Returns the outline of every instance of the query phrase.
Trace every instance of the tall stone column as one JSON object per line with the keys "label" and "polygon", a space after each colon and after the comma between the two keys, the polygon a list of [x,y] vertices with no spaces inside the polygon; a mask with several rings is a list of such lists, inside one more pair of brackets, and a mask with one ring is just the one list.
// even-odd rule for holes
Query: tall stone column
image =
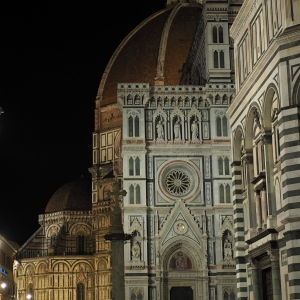
{"label": "tall stone column", "polygon": [[259,286],[258,269],[257,262],[255,260],[251,259],[249,261],[252,272],[252,282],[253,298],[251,299],[257,300],[255,299],[260,299],[259,292]]}
{"label": "tall stone column", "polygon": [[270,258],[271,262],[272,281],[273,299],[276,300],[280,300],[282,299],[281,294],[281,288],[280,273],[279,258],[278,254],[276,255],[275,255],[269,250],[267,252]]}
{"label": "tall stone column", "polygon": [[262,217],[261,202],[260,191],[257,191],[255,192],[256,196],[256,210],[257,226],[257,231],[260,232],[261,232],[262,228]]}
{"label": "tall stone column", "polygon": [[267,198],[266,191],[264,188],[261,192],[261,200],[262,214],[262,218],[263,226],[266,230],[267,226],[267,219],[268,215]]}
{"label": "tall stone column", "polygon": [[112,225],[109,233],[105,235],[105,239],[111,241],[112,253],[112,300],[125,300],[125,285],[124,281],[125,277],[124,270],[124,241],[131,238],[131,234],[125,234],[123,229],[122,218],[122,214],[121,209],[119,205],[119,196],[124,196],[127,194],[125,190],[119,191],[117,182],[114,185],[114,191],[108,193],[108,196],[114,198],[115,202],[113,212]]}

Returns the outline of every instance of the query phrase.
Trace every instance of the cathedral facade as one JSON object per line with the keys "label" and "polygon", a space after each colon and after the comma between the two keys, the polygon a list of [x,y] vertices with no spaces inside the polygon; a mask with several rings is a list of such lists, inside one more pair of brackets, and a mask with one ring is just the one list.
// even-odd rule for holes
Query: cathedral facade
{"label": "cathedral facade", "polygon": [[[91,169],[93,177],[93,208],[97,212],[95,224],[102,233],[101,241],[110,228],[108,192],[113,190],[112,183],[116,181],[126,193],[121,202],[124,233],[133,235],[131,239],[125,242],[124,253],[124,265],[125,299],[236,299],[236,287],[234,253],[234,226],[231,182],[230,129],[226,111],[234,96],[235,91],[233,63],[233,45],[229,35],[229,30],[242,1],[176,1],[168,3],[165,9],[150,17],[129,34],[113,55],[101,81],[96,101],[93,164]],[[96,251],[106,263],[106,269],[112,268],[109,264],[110,249],[99,241]],[[107,287],[103,286],[100,296],[106,294]]]}

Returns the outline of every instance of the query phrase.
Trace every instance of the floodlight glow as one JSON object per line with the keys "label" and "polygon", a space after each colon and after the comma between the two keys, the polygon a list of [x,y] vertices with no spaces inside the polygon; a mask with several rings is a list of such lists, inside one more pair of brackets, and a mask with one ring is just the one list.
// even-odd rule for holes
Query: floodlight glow
{"label": "floodlight glow", "polygon": [[4,282],[1,283],[1,288],[6,288],[7,286],[8,285]]}

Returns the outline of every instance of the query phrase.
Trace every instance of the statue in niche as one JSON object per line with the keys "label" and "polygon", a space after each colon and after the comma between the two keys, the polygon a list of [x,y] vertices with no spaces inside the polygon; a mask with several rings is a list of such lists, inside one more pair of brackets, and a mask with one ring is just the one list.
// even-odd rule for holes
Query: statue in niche
{"label": "statue in niche", "polygon": [[198,140],[198,125],[196,121],[194,120],[191,126],[192,138],[193,142],[195,140]]}
{"label": "statue in niche", "polygon": [[225,239],[224,244],[224,259],[232,259],[232,247],[231,242],[227,239]]}
{"label": "statue in niche", "polygon": [[141,250],[140,245],[138,241],[134,241],[132,244],[131,250],[132,258],[133,259],[140,259]]}
{"label": "statue in niche", "polygon": [[161,120],[159,120],[156,127],[157,129],[157,139],[163,139],[164,137],[164,130],[163,125]]}
{"label": "statue in niche", "polygon": [[177,140],[181,140],[181,135],[180,122],[178,120],[175,122],[174,129],[174,139]]}

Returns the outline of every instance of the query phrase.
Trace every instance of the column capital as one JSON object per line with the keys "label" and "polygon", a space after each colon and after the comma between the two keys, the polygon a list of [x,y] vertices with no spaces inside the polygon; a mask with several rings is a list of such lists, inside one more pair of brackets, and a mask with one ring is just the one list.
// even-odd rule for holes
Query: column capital
{"label": "column capital", "polygon": [[253,269],[257,269],[258,267],[258,261],[255,259],[250,257],[249,259],[248,257],[248,263],[249,263],[251,268]]}
{"label": "column capital", "polygon": [[279,261],[279,257],[278,253],[273,253],[275,252],[271,250],[267,250],[267,253],[270,258],[271,262],[277,262]]}

